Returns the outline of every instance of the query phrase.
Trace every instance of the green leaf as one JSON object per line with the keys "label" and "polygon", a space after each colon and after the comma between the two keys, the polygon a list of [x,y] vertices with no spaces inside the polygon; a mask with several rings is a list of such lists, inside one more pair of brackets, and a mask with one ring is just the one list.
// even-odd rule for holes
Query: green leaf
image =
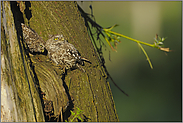
{"label": "green leaf", "polygon": [[75,113],[72,111],[71,112],[71,113],[74,117]]}
{"label": "green leaf", "polygon": [[81,120],[82,121],[84,120],[79,116],[77,118]]}

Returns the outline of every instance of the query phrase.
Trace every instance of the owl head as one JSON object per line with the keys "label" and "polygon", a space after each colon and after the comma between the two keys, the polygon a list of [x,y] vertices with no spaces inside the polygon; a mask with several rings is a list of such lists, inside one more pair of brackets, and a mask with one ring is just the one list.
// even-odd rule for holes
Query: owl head
{"label": "owl head", "polygon": [[31,49],[29,48],[31,52],[35,51],[33,52],[38,52],[43,53],[45,50],[45,43],[43,42],[35,42],[38,43],[34,46],[37,48],[35,48],[31,51]]}
{"label": "owl head", "polygon": [[[59,34],[57,35],[52,35],[48,37],[50,37],[46,42],[46,46],[45,44],[46,49],[54,48],[58,47],[64,43],[65,41],[66,43],[66,41],[63,36],[64,35]],[[55,48],[55,50],[56,50],[56,49]]]}
{"label": "owl head", "polygon": [[[33,52],[31,53],[36,52],[43,53],[45,49],[45,45],[44,41],[40,38],[40,39],[32,41],[28,41],[26,42],[29,48],[30,52]],[[28,39],[26,40],[30,40],[32,39]]]}
{"label": "owl head", "polygon": [[49,35],[49,39],[53,41],[64,41],[65,40],[62,34],[57,34],[59,35]]}

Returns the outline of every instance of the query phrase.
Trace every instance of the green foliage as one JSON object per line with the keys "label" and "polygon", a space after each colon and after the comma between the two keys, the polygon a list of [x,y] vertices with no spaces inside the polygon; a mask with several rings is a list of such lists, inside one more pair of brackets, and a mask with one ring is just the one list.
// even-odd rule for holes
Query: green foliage
{"label": "green foliage", "polygon": [[114,32],[115,31],[110,31],[115,27],[119,25],[116,25],[112,26],[108,28],[104,28],[102,29],[104,34],[106,35],[102,35],[106,41],[113,51],[116,51],[116,49],[115,49],[118,42],[122,42],[118,39],[121,37],[128,39],[137,43],[142,50],[146,57],[148,61],[151,68],[152,70],[153,68],[152,64],[146,52],[142,46],[141,44],[149,46],[155,48],[168,52],[170,52],[169,48],[163,48],[163,43],[166,38],[163,37],[163,38],[160,37],[156,34],[155,38],[153,39],[155,39],[154,44],[145,43],[145,42],[137,40],[122,34]]}
{"label": "green foliage", "polygon": [[[82,110],[77,107],[76,106],[77,109],[75,114],[72,110],[71,113],[72,117],[73,116],[72,120],[71,118],[69,122],[73,122],[74,120],[75,119],[77,118],[82,121],[80,122],[83,122],[83,120],[79,115],[84,111]],[[67,122],[67,120],[64,121]]]}

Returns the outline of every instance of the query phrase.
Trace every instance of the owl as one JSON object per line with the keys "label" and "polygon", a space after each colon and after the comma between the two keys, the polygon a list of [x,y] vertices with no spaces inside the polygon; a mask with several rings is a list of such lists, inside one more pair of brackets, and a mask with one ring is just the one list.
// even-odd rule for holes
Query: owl
{"label": "owl", "polygon": [[31,53],[36,52],[40,52],[38,53],[44,52],[45,44],[44,40],[37,34],[34,30],[22,23],[21,22],[22,31],[24,39],[24,40],[26,43]]}
{"label": "owl", "polygon": [[50,39],[49,38],[46,42],[45,48],[47,49],[49,58],[55,63],[57,64],[55,65],[63,65],[65,70],[66,69],[78,68],[82,69],[81,70],[85,72],[85,70],[80,66],[78,65],[83,65],[83,61],[90,61],[88,60],[87,59],[80,56],[77,49],[71,44],[66,41],[63,36],[64,35],[54,35],[56,36],[52,36]]}

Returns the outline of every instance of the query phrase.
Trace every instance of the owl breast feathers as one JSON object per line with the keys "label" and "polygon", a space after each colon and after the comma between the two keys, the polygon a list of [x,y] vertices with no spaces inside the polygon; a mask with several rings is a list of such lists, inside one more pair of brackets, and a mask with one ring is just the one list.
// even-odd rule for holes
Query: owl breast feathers
{"label": "owl breast feathers", "polygon": [[86,59],[82,59],[82,58],[79,54],[77,50],[73,45],[69,43],[64,39],[63,35],[54,35],[56,36],[52,36],[50,39],[49,38],[46,42],[45,48],[47,49],[49,58],[57,64],[64,65],[66,69],[75,68],[73,67],[78,67],[82,69],[84,72],[84,69],[77,64],[83,64],[83,60],[87,60]]}
{"label": "owl breast feathers", "polygon": [[21,22],[23,36],[24,38],[24,40],[29,48],[30,52],[44,52],[45,43],[44,41],[34,30],[22,23]]}

